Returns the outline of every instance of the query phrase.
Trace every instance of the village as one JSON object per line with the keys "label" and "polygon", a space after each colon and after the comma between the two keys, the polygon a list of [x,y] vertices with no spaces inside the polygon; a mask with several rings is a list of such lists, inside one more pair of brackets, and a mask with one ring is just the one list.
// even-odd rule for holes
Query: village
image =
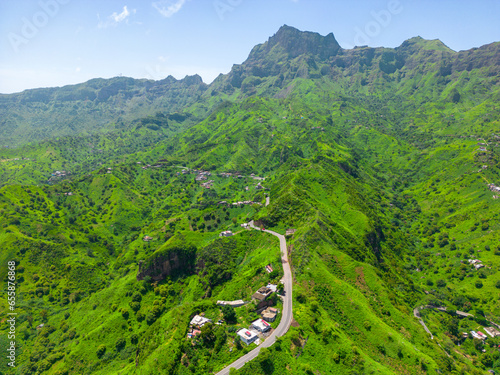
{"label": "village", "polygon": [[[238,338],[247,345],[254,343],[259,346],[274,330],[271,323],[275,322],[280,311],[274,307],[275,301],[268,298],[275,293],[279,296],[280,288],[275,284],[268,284],[259,288],[251,297],[251,302],[240,300],[229,301],[219,300],[215,303],[220,307],[229,306],[232,308],[238,308],[246,305],[252,303],[255,309],[254,312],[261,317],[254,320],[250,323],[248,328],[243,327],[236,331]],[[219,318],[215,323],[202,312],[194,316],[189,323],[187,338],[191,339],[195,338],[202,333],[202,327],[209,323],[220,325],[225,322]],[[265,269],[268,273],[273,271],[271,265],[266,265]]]}

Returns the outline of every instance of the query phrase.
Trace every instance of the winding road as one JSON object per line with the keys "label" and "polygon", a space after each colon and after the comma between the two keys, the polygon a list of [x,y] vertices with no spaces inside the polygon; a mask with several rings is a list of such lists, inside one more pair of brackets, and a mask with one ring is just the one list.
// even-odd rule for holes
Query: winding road
{"label": "winding road", "polygon": [[[217,373],[216,375],[225,375],[229,374],[230,368],[240,369],[242,367],[248,362],[257,357],[262,347],[269,347],[275,343],[277,337],[283,336],[288,330],[292,321],[292,277],[291,270],[288,259],[287,249],[285,236],[270,230],[263,230],[266,232],[279,238],[280,242],[280,246],[284,275],[283,279],[284,283],[284,296],[282,317],[279,325],[274,331],[262,344],[245,355],[241,357],[225,368]],[[255,226],[253,221],[249,222],[249,226],[257,230],[262,230]]]}

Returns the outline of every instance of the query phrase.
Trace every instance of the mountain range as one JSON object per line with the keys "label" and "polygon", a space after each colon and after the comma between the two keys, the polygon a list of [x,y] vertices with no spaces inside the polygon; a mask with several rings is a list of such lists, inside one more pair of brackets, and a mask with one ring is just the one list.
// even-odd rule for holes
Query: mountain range
{"label": "mountain range", "polygon": [[[229,311],[216,301],[251,300],[256,290],[269,283],[279,285],[282,274],[278,240],[267,233],[241,228],[248,221],[286,236],[293,279],[293,321],[289,331],[235,374],[482,374],[500,368],[499,337],[473,338],[472,333],[500,325],[499,287],[500,253],[498,226],[500,186],[499,157],[500,42],[456,53],[439,41],[413,37],[395,48],[341,47],[333,36],[301,31],[286,25],[264,43],[254,47],[246,60],[207,85],[197,76],[156,81],[117,77],[57,88],[36,89],[0,96],[0,218],[1,262],[17,261],[18,365],[14,370],[0,363],[0,374],[215,374],[256,346],[242,344],[237,332],[261,316],[253,301]],[[197,313],[223,324],[209,324],[193,337],[188,324]],[[284,306],[275,293],[269,300],[280,310]],[[9,342],[0,336],[0,348],[5,351]],[[7,300],[0,298],[0,311],[8,308]],[[0,270],[2,280],[8,278],[6,268]],[[235,234],[227,237],[219,235],[228,230]]]}

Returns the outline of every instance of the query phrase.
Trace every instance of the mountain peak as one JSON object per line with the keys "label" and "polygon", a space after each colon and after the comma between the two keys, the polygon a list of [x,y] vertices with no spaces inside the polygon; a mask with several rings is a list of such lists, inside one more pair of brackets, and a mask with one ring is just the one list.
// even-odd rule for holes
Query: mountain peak
{"label": "mountain peak", "polygon": [[441,40],[437,39],[429,40],[418,36],[409,39],[403,42],[399,48],[416,48],[424,50],[428,50],[446,52],[455,52],[444,44]]}
{"label": "mountain peak", "polygon": [[262,59],[269,55],[285,55],[286,58],[294,58],[304,54],[309,54],[314,55],[322,59],[326,59],[337,54],[340,47],[332,32],[324,37],[318,33],[305,31],[301,31],[293,27],[284,24],[268,41],[255,47],[250,54],[248,60]]}

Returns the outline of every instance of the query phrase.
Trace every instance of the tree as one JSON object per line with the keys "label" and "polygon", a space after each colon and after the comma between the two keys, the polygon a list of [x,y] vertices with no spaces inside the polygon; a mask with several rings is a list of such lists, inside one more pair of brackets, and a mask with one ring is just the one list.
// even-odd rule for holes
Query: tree
{"label": "tree", "polygon": [[132,296],[132,301],[137,302],[141,302],[142,298],[142,296],[140,292],[135,292]]}
{"label": "tree", "polygon": [[235,311],[233,307],[228,305],[224,305],[222,309],[224,320],[228,323],[232,324],[236,323],[237,319]]}
{"label": "tree", "polygon": [[273,271],[269,273],[269,279],[272,280],[278,277],[279,276],[279,272],[277,270],[273,270]]}
{"label": "tree", "polygon": [[478,279],[475,283],[475,287],[479,289],[483,287],[483,285],[481,281],[479,280]]}
{"label": "tree", "polygon": [[277,286],[277,293],[281,295],[282,294],[283,294],[284,289],[284,285],[283,283],[279,283]]}
{"label": "tree", "polygon": [[123,349],[125,347],[126,343],[125,338],[121,337],[116,341],[116,342],[115,346],[117,351],[119,351]]}
{"label": "tree", "polygon": [[106,349],[105,345],[100,345],[97,350],[96,353],[98,358],[101,358],[104,354],[106,350]]}
{"label": "tree", "polygon": [[138,342],[138,335],[134,333],[134,334],[131,335],[131,343],[133,344],[137,344]]}
{"label": "tree", "polygon": [[437,287],[442,288],[446,286],[446,282],[444,280],[440,279],[438,281],[437,279],[436,285]]}
{"label": "tree", "polygon": [[46,310],[41,310],[40,313],[40,315],[42,319],[42,321],[46,322],[47,320],[48,315],[48,311]]}
{"label": "tree", "polygon": [[139,302],[137,302],[131,301],[129,304],[131,308],[134,312],[137,312],[140,308],[141,306]]}
{"label": "tree", "polygon": [[123,308],[122,307],[121,311],[120,311],[124,319],[128,319],[129,315],[129,311],[127,309]]}
{"label": "tree", "polygon": [[211,323],[207,323],[201,328],[201,332],[200,336],[204,342],[205,343],[209,345],[213,344],[213,341],[214,343],[216,337],[214,331],[214,325]]}

